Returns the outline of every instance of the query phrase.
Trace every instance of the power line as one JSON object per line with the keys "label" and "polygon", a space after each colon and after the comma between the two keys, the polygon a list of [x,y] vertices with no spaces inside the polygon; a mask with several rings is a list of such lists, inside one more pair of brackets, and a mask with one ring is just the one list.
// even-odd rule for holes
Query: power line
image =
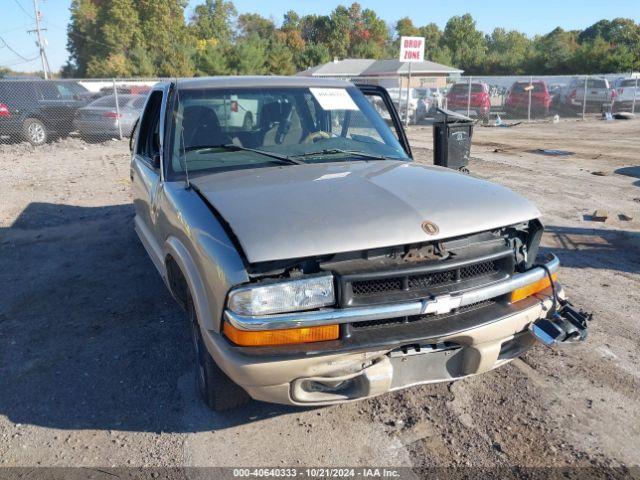
{"label": "power line", "polygon": [[97,40],[95,40],[91,37],[85,34],[82,34],[70,31],[66,28],[52,23],[46,20],[46,25],[61,30],[66,30],[68,35],[83,39],[92,43],[110,48],[114,47],[113,46]]}
{"label": "power line", "polygon": [[20,65],[29,63],[33,63],[33,62],[38,60],[40,55],[36,55],[33,59],[29,60],[22,60],[10,62],[4,64],[1,66],[7,67],[11,67],[16,65]]}
{"label": "power line", "polygon": [[[0,36],[0,42],[2,42],[2,45],[0,45],[0,48],[6,47],[9,50],[24,61],[32,61],[35,59],[29,59],[26,57],[22,55],[14,49],[5,41],[3,37]],[[39,57],[34,57],[37,58]]]}
{"label": "power line", "polygon": [[30,24],[26,24],[21,26],[12,28],[5,30],[0,31],[0,35],[3,34],[26,29],[30,27],[31,26]]}
{"label": "power line", "polygon": [[32,19],[34,19],[33,15],[29,12],[27,10],[19,1],[20,0],[14,0],[14,1],[23,12]]}

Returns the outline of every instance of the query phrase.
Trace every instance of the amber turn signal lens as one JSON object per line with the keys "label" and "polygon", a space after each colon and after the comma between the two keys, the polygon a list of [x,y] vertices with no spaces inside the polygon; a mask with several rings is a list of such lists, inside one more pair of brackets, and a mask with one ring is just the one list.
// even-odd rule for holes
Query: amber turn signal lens
{"label": "amber turn signal lens", "polygon": [[225,322],[223,328],[224,335],[235,344],[241,346],[270,346],[309,343],[339,339],[339,325],[334,325],[310,327],[279,330],[251,331],[239,330],[230,324]]}
{"label": "amber turn signal lens", "polygon": [[[538,281],[515,290],[511,293],[511,297],[510,299],[511,303],[517,302],[548,288],[552,285],[547,275],[544,278]],[[558,274],[554,273],[552,276],[554,282],[558,281],[557,280]]]}

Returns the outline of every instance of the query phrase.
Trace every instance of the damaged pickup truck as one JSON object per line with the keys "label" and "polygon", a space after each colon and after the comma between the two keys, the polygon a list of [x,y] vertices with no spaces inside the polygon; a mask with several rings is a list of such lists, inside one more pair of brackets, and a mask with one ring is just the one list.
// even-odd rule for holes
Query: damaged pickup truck
{"label": "damaged pickup truck", "polygon": [[[204,401],[213,409],[225,410],[250,399],[294,405],[323,405],[365,398],[414,385],[455,380],[491,370],[519,356],[538,341],[551,345],[582,340],[586,337],[586,316],[572,307],[557,280],[559,261],[552,253],[543,258],[537,254],[543,229],[537,207],[508,189],[443,168],[414,163],[408,141],[389,96],[383,88],[322,79],[262,77],[188,79],[156,85],[149,96],[134,139],[131,169],[136,231],[173,296],[189,314],[195,347],[197,382]],[[251,122],[224,122],[242,105],[252,105]],[[387,106],[391,127],[383,119],[374,104]]]}

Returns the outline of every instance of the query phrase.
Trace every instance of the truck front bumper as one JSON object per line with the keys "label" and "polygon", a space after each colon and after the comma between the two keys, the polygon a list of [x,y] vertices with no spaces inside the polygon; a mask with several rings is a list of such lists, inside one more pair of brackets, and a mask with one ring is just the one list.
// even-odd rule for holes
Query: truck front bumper
{"label": "truck front bumper", "polygon": [[[479,319],[471,324],[458,323],[459,328],[452,328],[405,342],[375,343],[360,345],[348,351],[324,351],[322,343],[317,344],[317,348],[292,356],[262,354],[253,356],[232,345],[217,332],[203,332],[208,349],[216,362],[232,380],[244,388],[254,399],[275,403],[306,406],[333,404],[366,398],[415,385],[455,380],[489,371],[521,355],[539,341],[548,340],[535,325],[542,320],[554,318],[552,290],[548,289],[502,310],[500,315]],[[542,278],[547,273],[541,268],[536,268],[493,286],[492,298]],[[478,298],[477,290],[468,292],[464,305],[476,302],[480,298],[491,293],[486,290]],[[417,313],[437,312],[436,305],[418,302]],[[546,264],[551,273],[559,268],[556,257]],[[254,329],[263,328],[261,322],[242,324]],[[415,314],[399,304],[403,315]],[[321,320],[316,317],[304,317],[316,325]],[[563,289],[558,285],[558,297],[564,301]],[[561,343],[564,339],[557,335],[551,344]],[[336,323],[336,317],[332,315],[330,320]],[[228,321],[238,320],[228,317]]]}

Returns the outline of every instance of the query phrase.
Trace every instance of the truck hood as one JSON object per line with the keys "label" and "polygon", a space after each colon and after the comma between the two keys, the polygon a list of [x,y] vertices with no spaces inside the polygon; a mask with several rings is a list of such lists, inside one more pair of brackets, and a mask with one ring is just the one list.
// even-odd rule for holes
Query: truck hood
{"label": "truck hood", "polygon": [[[398,161],[375,161],[310,164],[231,171],[195,177],[191,182],[226,221],[237,238],[249,263],[306,257],[422,242],[459,236],[509,225],[539,217],[540,211],[527,200],[504,187],[443,168]],[[438,226],[436,235],[425,234],[422,225],[426,220]]]}

